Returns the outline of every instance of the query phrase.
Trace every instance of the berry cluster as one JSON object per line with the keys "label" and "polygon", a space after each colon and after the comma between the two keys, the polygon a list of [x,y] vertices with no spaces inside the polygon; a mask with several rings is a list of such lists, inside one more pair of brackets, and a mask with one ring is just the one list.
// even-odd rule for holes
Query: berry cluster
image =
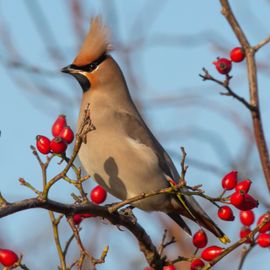
{"label": "berry cluster", "polygon": [[46,154],[53,153],[58,154],[62,154],[66,151],[68,144],[72,143],[72,142],[74,138],[74,133],[72,129],[67,125],[66,118],[64,115],[59,115],[52,126],[51,132],[54,137],[52,140],[51,140],[45,136],[41,135],[37,135],[36,138],[36,146],[39,152],[46,155]]}
{"label": "berry cluster", "polygon": [[[241,222],[244,226],[241,228],[240,233],[240,238],[243,238],[247,236],[251,231],[251,230],[250,226],[254,223],[255,219],[255,216],[253,211],[251,210],[247,210],[249,211],[240,211],[239,217]],[[270,222],[268,222],[259,230],[259,234],[256,238],[256,242],[259,246],[263,248],[270,247]],[[261,224],[263,220],[267,217],[270,217],[270,213],[263,213],[265,214],[261,215],[257,221],[257,225]],[[245,242],[249,244],[254,244],[251,239],[249,239]]]}
{"label": "berry cluster", "polygon": [[231,70],[232,66],[232,62],[233,62],[237,63],[243,61],[245,57],[245,53],[243,49],[241,47],[237,47],[233,49],[232,49],[230,53],[230,59],[224,58],[216,58],[218,59],[214,62],[213,63],[215,66],[218,72],[225,75],[229,73]]}
{"label": "berry cluster", "polygon": [[[251,185],[251,181],[247,179],[238,182],[238,171],[231,171],[230,173],[226,174],[223,178],[221,182],[223,189],[224,189],[221,198],[222,198],[227,191],[234,190],[234,191],[231,195],[226,197],[224,201],[232,205],[236,208],[240,210],[239,215],[240,220],[244,227],[240,231],[240,238],[244,238],[252,232],[250,226],[254,223],[255,219],[254,213],[252,209],[258,206],[258,202],[248,193],[250,189]],[[193,244],[197,249],[201,248],[205,248],[201,253],[201,257],[194,259],[191,263],[191,270],[198,270],[202,268],[205,264],[203,260],[208,261],[212,261],[221,254],[224,250],[224,248],[215,245],[207,247],[208,239],[206,233],[202,230],[198,230],[194,235],[192,240]],[[259,234],[256,238],[256,243],[261,247],[270,247],[270,222],[268,222],[260,229]],[[233,221],[235,218],[232,209],[228,206],[221,206],[218,211],[218,215],[220,219],[227,221]],[[265,213],[257,220],[257,225],[261,223],[264,219],[270,215],[269,213]],[[254,244],[251,239],[249,239],[245,242],[249,244]]]}
{"label": "berry cluster", "polygon": [[15,254],[12,250],[6,249],[0,249],[0,263],[6,267],[10,267],[12,266],[19,261],[19,259],[16,253]]}
{"label": "berry cluster", "polygon": [[[222,178],[221,183],[223,190],[222,194],[218,197],[220,202],[226,203],[227,205],[218,206],[219,208],[217,214],[220,219],[227,221],[234,221],[235,219],[233,211],[229,205],[233,206],[240,211],[239,216],[241,222],[244,226],[240,231],[240,238],[247,237],[252,231],[250,227],[255,222],[255,216],[252,210],[253,208],[258,207],[258,201],[253,197],[249,193],[252,181],[248,179],[238,181],[238,172],[234,170],[228,173]],[[202,229],[200,229],[193,235],[192,242],[196,249],[203,249],[201,253],[200,257],[194,257],[191,261],[190,270],[199,270],[205,266],[205,261],[210,262],[219,256],[226,248],[214,245],[207,247],[208,239],[206,232]],[[249,239],[245,242],[248,244],[257,244],[261,247],[270,247],[270,220],[260,230],[256,240]],[[265,213],[257,220],[257,225],[263,222],[266,217],[270,217],[270,213]],[[174,265],[164,266],[162,270],[174,270],[176,269]],[[225,194],[229,191],[233,191],[231,194],[225,197]],[[148,267],[143,270],[152,270]]]}
{"label": "berry cluster", "polygon": [[[224,190],[223,195],[228,191],[233,189],[236,191],[226,198],[230,199],[229,200],[229,203],[239,210],[245,211],[250,210],[256,207],[258,207],[258,201],[256,200],[249,194],[248,193],[252,182],[248,179],[240,181],[241,182],[237,183],[237,171],[231,171],[231,172],[225,175],[222,180],[222,186]],[[233,221],[235,218],[232,209],[228,206],[220,206],[218,212],[218,217],[223,220],[228,221]]]}
{"label": "berry cluster", "polygon": [[[92,190],[90,194],[90,198],[92,202],[96,204],[100,204],[104,202],[105,201],[107,197],[107,193],[105,189],[101,186],[99,185],[92,189]],[[73,221],[75,225],[79,225],[82,221],[83,219],[87,218],[94,217],[94,215],[90,213],[86,213],[82,214],[75,214],[73,217]]]}

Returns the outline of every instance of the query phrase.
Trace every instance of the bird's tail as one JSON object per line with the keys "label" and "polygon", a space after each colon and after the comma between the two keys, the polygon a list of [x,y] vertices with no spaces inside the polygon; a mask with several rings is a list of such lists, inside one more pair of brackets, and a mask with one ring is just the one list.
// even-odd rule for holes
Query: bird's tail
{"label": "bird's tail", "polygon": [[218,237],[221,242],[225,244],[230,242],[230,240],[228,236],[224,234],[224,233],[213,221],[206,213],[198,203],[192,196],[185,196],[181,195],[181,203],[184,207],[186,211],[185,210],[183,214],[187,217],[191,219],[201,226],[213,233],[216,237]]}
{"label": "bird's tail", "polygon": [[[228,236],[223,233],[223,232],[213,221],[206,213],[198,203],[192,196],[183,195],[179,193],[178,194],[176,199],[178,203],[176,204],[181,205],[181,209],[179,214],[183,215],[192,220],[198,224],[211,232],[217,237],[218,237],[221,242],[225,244],[230,242],[230,240]],[[175,220],[177,224],[178,224],[183,228],[181,222],[177,222],[177,220],[173,217],[169,215],[171,218]],[[175,183],[171,181],[169,181],[169,182],[172,187],[176,184]],[[184,187],[181,189],[184,191],[189,191]],[[184,228],[187,233],[188,231]]]}

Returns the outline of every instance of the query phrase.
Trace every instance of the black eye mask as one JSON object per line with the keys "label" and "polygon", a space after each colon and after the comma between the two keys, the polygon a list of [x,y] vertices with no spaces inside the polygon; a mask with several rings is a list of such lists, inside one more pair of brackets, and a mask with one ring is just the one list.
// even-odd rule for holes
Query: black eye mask
{"label": "black eye mask", "polygon": [[70,68],[83,71],[90,72],[91,72],[97,68],[99,64],[100,65],[106,58],[107,60],[107,56],[108,55],[104,54],[96,60],[92,62],[89,64],[82,66],[73,65],[73,63],[70,67]]}

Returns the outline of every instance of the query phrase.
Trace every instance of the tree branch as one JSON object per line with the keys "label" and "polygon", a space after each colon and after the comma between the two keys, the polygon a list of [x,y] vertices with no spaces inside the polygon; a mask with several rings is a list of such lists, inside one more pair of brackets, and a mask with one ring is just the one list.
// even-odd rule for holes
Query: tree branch
{"label": "tree branch", "polygon": [[[258,91],[257,74],[257,70],[255,61],[255,57],[256,48],[251,47],[244,33],[235,17],[231,8],[228,0],[220,0],[222,8],[222,13],[226,18],[237,38],[243,48],[244,48],[246,56],[247,68],[249,85],[250,99],[250,105],[255,108],[251,113],[255,138],[261,162],[264,174],[268,187],[270,192],[270,165],[269,154],[264,134],[262,123],[260,110],[259,103]],[[267,39],[261,43],[263,45],[267,43],[269,39]]]}
{"label": "tree branch", "polygon": [[4,217],[23,210],[38,208],[41,208],[56,212],[62,213],[68,216],[71,216],[77,213],[91,213],[98,216],[105,218],[115,225],[122,226],[129,230],[133,234],[137,240],[141,251],[142,251],[150,266],[157,270],[162,270],[163,262],[156,248],[152,242],[149,236],[146,232],[138,223],[134,224],[130,219],[124,216],[117,212],[110,213],[107,207],[95,205],[91,203],[86,203],[82,205],[72,204],[65,204],[54,201],[49,199],[43,200],[40,198],[33,198],[11,203],[7,203],[1,207],[0,212],[0,218]]}

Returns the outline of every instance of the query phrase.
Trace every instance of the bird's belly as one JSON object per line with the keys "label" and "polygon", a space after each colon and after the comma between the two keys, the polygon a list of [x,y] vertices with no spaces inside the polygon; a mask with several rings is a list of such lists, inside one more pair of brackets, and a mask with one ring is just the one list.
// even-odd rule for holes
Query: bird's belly
{"label": "bird's belly", "polygon": [[[80,150],[79,155],[81,162],[88,173],[94,177],[96,181],[106,189],[109,193],[122,200],[133,197],[139,194],[155,191],[168,187],[168,183],[165,176],[159,166],[158,159],[152,149],[118,132],[111,130],[102,131],[98,129],[89,133],[87,137],[87,145],[83,144]],[[168,195],[158,195],[150,198],[141,200],[133,205],[144,210],[150,211],[154,210],[165,211],[169,207],[170,201],[164,197]]]}

